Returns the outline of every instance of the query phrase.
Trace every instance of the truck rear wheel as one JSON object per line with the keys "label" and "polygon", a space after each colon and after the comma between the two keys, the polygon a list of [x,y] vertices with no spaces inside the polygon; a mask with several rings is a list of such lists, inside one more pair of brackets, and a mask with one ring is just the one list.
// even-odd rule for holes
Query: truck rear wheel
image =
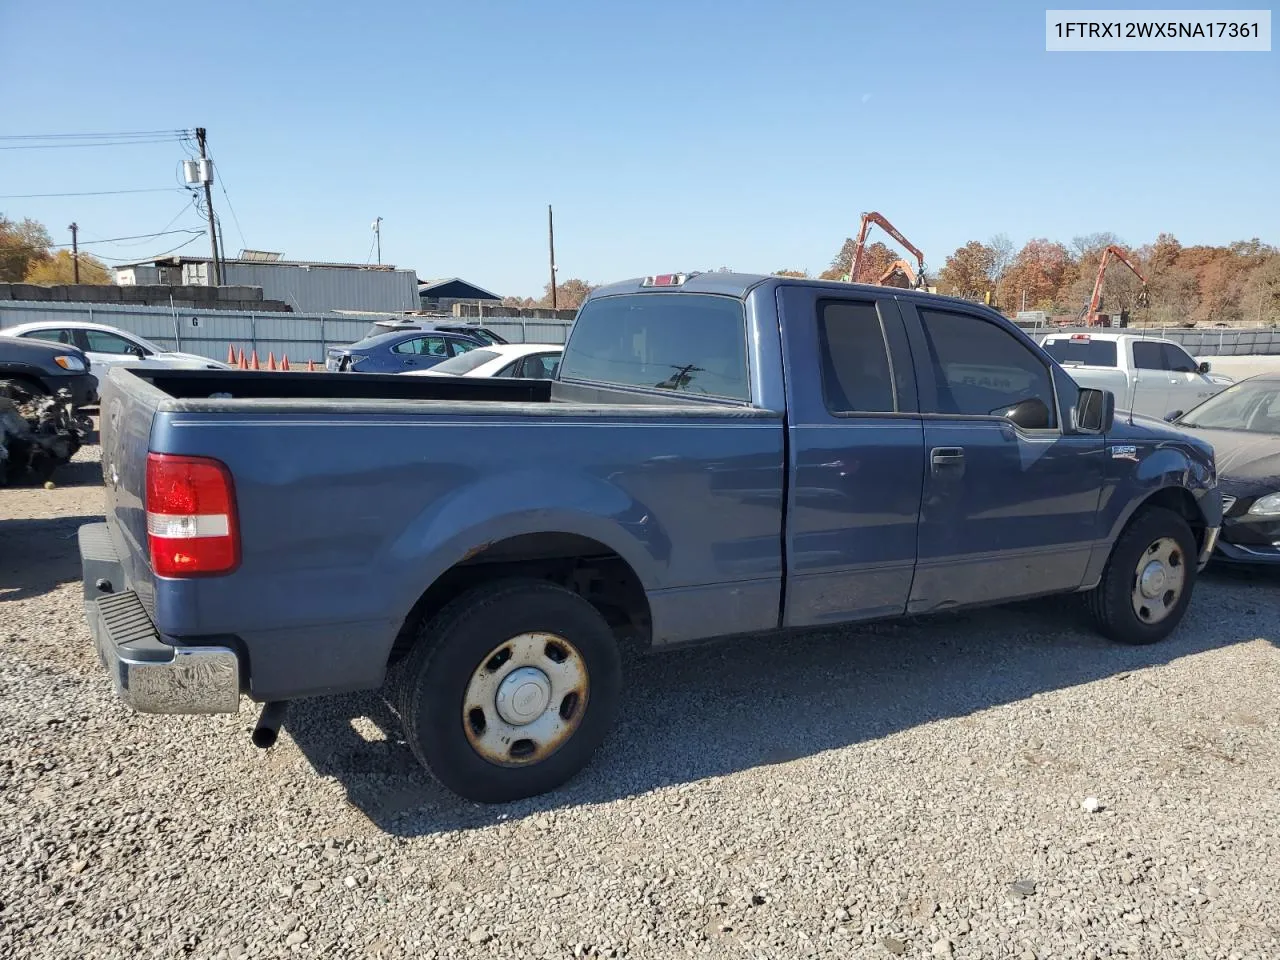
{"label": "truck rear wheel", "polygon": [[424,624],[402,670],[397,704],[410,746],[421,763],[448,789],[475,802],[501,803],[541,794],[560,786],[585,767],[615,721],[621,689],[621,657],[611,629],[595,608],[575,593],[552,583],[536,581],[506,581],[470,590]]}
{"label": "truck rear wheel", "polygon": [[1187,521],[1179,514],[1166,509],[1152,507],[1144,510],[1128,526],[1115,544],[1099,585],[1084,596],[1099,631],[1113,641],[1134,645],[1155,643],[1169,636],[1180,622],[1189,603],[1197,573],[1197,550],[1195,538]]}

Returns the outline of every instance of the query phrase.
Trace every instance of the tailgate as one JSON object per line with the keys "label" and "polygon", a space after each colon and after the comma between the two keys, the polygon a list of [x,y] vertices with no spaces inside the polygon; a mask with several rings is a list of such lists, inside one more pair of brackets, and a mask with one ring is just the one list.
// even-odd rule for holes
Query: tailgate
{"label": "tailgate", "polygon": [[129,587],[137,591],[149,613],[154,616],[154,588],[147,547],[145,507],[146,464],[153,418],[164,394],[125,369],[115,366],[107,375],[101,388],[100,422],[102,466],[106,496],[106,518],[116,550],[123,564]]}

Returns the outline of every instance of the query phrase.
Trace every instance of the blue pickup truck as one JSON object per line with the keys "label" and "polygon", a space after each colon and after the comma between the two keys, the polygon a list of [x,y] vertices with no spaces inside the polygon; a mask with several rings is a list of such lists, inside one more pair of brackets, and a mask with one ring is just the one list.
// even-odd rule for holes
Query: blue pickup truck
{"label": "blue pickup truck", "polygon": [[704,639],[811,629],[1066,593],[1081,593],[1101,632],[1119,643],[1154,643],[1176,629],[1219,532],[1222,512],[1211,446],[1164,425],[1118,420],[1110,393],[1081,388],[1013,323],[979,304],[893,288],[721,273],[664,275],[598,288],[580,310],[553,382],[114,368],[106,379],[101,410],[107,521],[80,528],[86,609],[99,654],[121,697],[140,712],[236,712],[243,694],[264,705],[254,740],[272,744],[290,699],[385,687],[416,755],[445,786],[470,799],[497,803],[552,790],[585,766],[615,719],[621,688],[619,641],[632,637],[656,649]]}

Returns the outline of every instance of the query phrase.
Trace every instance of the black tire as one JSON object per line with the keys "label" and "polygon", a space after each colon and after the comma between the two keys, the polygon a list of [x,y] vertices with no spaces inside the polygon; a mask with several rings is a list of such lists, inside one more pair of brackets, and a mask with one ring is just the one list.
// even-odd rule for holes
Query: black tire
{"label": "black tire", "polygon": [[[1086,603],[1098,630],[1112,641],[1129,645],[1147,645],[1163,640],[1173,632],[1181,621],[1191,598],[1197,574],[1198,550],[1194,535],[1187,521],[1180,514],[1164,508],[1147,507],[1134,517],[1116,542],[1098,587],[1084,595]],[[1176,541],[1184,567],[1184,581],[1180,595],[1163,618],[1156,622],[1145,622],[1135,610],[1132,599],[1136,584],[1138,563],[1151,547],[1164,537]]]}
{"label": "black tire", "polygon": [[[473,589],[458,598],[423,625],[405,662],[395,669],[399,676],[393,695],[411,747],[418,759],[443,786],[466,799],[488,803],[503,803],[541,794],[559,787],[584,768],[615,722],[622,686],[620,653],[611,629],[594,607],[574,592],[548,582],[529,580],[505,580]],[[496,648],[513,638],[532,632],[552,633],[568,642],[583,661],[588,681],[574,730],[546,756],[517,766],[506,766],[485,758],[469,740],[463,706],[468,685]]]}

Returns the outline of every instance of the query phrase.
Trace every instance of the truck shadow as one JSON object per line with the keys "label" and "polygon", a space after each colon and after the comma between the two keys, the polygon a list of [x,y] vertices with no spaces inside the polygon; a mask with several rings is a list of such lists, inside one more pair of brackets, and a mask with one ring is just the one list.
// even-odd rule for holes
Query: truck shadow
{"label": "truck shadow", "polygon": [[1277,597],[1268,583],[1251,586],[1210,574],[1214,593],[1242,594],[1236,617],[1257,617],[1257,632],[1250,638],[1215,630],[1218,602],[1192,609],[1187,622],[1169,641],[1149,647],[1116,646],[1093,634],[1071,598],[789,638],[751,638],[650,656],[629,655],[625,661],[626,691],[617,726],[588,769],[557,792],[508,805],[486,806],[465,801],[444,790],[422,771],[402,737],[399,721],[379,694],[359,695],[297,703],[284,728],[318,773],[343,783],[350,801],[380,829],[392,835],[412,836],[479,827],[568,806],[609,802],[655,789],[798,759],[876,739],[932,721],[963,716],[1028,697],[1158,665],[1266,635],[1276,642],[1268,615]]}
{"label": "truck shadow", "polygon": [[77,531],[81,525],[102,520],[101,514],[50,518],[0,520],[0,604],[27,599],[45,594],[61,584],[79,580],[81,576],[80,560],[76,544]]}

